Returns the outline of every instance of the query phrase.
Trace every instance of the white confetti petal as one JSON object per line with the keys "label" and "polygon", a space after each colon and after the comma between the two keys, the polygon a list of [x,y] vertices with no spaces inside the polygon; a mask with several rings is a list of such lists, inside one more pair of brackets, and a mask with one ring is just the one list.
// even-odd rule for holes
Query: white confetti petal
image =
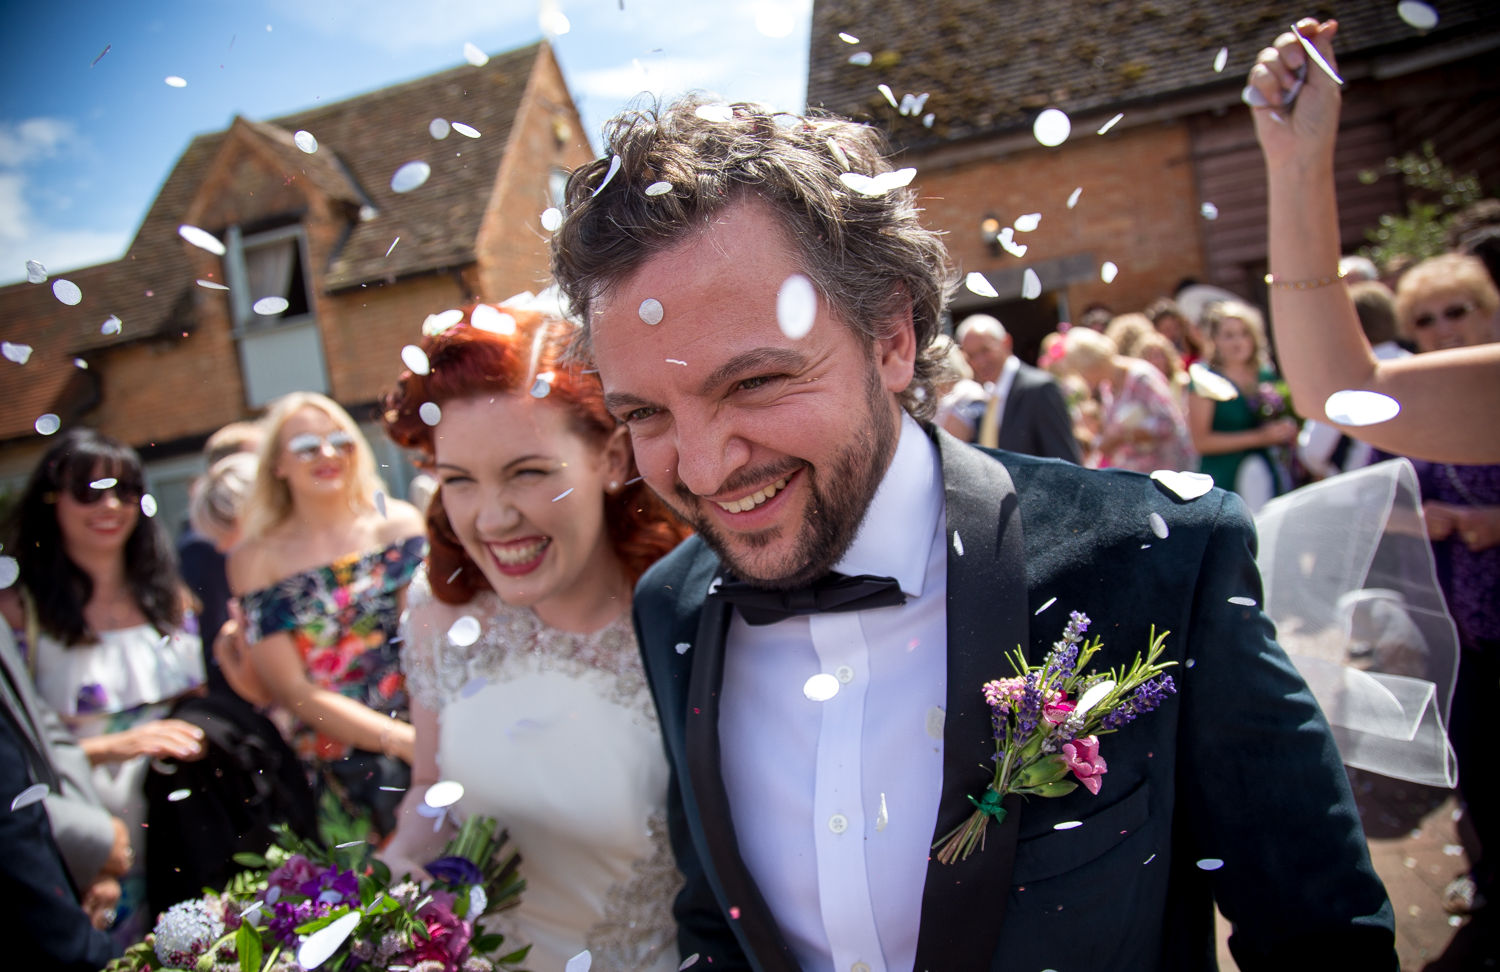
{"label": "white confetti petal", "polygon": [[1213,66],[1215,73],[1221,73],[1227,65],[1228,56],[1229,52],[1227,47],[1221,47],[1217,53],[1214,60]]}
{"label": "white confetti petal", "polygon": [[561,226],[563,219],[562,211],[555,207],[549,207],[541,213],[540,220],[543,229],[549,232],[554,232]]}
{"label": "white confetti petal", "polygon": [[848,58],[847,63],[857,66],[869,66],[873,61],[873,57],[871,53],[866,51],[861,51],[853,54]]}
{"label": "white confetti petal", "polygon": [[1219,210],[1215,203],[1205,201],[1200,207],[1200,214],[1205,220],[1212,221],[1217,220],[1219,214]]}
{"label": "white confetti petal", "polygon": [[81,289],[71,281],[59,278],[53,282],[52,290],[56,299],[67,305],[73,306],[79,304],[82,299]]}
{"label": "white confetti petal", "polygon": [[177,88],[185,88],[188,82],[182,77],[173,75],[164,78],[164,83],[169,86]]}
{"label": "white confetti petal", "polygon": [[196,279],[196,284],[205,289],[221,291],[228,291],[230,288],[226,285],[211,280],[203,279]]}
{"label": "white confetti petal", "polygon": [[1207,871],[1218,870],[1224,866],[1224,860],[1213,858],[1205,858],[1197,861],[1196,866],[1201,869]]}
{"label": "white confetti petal", "polygon": [[932,128],[935,120],[935,113],[928,113],[922,117],[922,124],[927,128]]}
{"label": "white confetti petal", "polygon": [[394,172],[389,186],[393,192],[400,194],[412,191],[423,185],[429,178],[431,174],[431,167],[426,161],[416,160],[405,163]]}
{"label": "white confetti petal", "polygon": [[481,133],[476,129],[468,124],[457,122],[451,122],[452,130],[462,135],[471,139],[477,139],[481,137]]}
{"label": "white confetti petal", "polygon": [[334,849],[345,849],[367,844],[368,842],[362,839],[357,840],[353,840],[340,843],[334,845]]}
{"label": "white confetti petal", "polygon": [[644,191],[647,196],[660,196],[671,192],[673,188],[672,183],[665,181],[657,181],[646,187]]}
{"label": "white confetti petal", "polygon": [[1028,267],[1024,270],[1023,275],[1022,298],[1032,300],[1038,298],[1042,292],[1042,286],[1039,276],[1033,268]]}
{"label": "white confetti petal", "polygon": [[1106,679],[1091,686],[1079,699],[1074,710],[1080,719],[1108,695],[1116,687],[1116,681]]}
{"label": "white confetti petal", "polygon": [[363,917],[362,912],[356,909],[341,916],[329,924],[308,935],[299,946],[296,955],[297,962],[304,970],[314,970],[334,955],[354,931]]}
{"label": "white confetti petal", "polygon": [[1017,217],[1013,224],[1015,232],[1030,232],[1034,231],[1038,228],[1041,218],[1041,213],[1028,213]]}
{"label": "white confetti petal", "polygon": [[87,361],[81,358],[73,358],[72,364],[77,368],[82,370],[86,370],[89,368]]}
{"label": "white confetti petal", "polygon": [[1325,415],[1331,422],[1342,425],[1356,427],[1378,424],[1394,418],[1400,411],[1400,404],[1396,399],[1378,392],[1363,390],[1340,390],[1329,396],[1324,405]]}
{"label": "white confetti petal", "polygon": [[700,959],[699,953],[694,953],[684,959],[678,968],[678,972],[682,972],[698,963]]}
{"label": "white confetti petal", "polygon": [[19,577],[19,564],[15,558],[8,556],[0,556],[0,590],[11,587]]}
{"label": "white confetti petal", "polygon": [[45,798],[50,791],[47,783],[36,783],[27,787],[14,797],[11,803],[11,811],[13,812],[38,802]]}
{"label": "white confetti petal", "polygon": [[1066,204],[1067,208],[1071,210],[1075,207],[1083,191],[1082,187],[1075,187],[1068,197]]}
{"label": "white confetti petal", "polygon": [[695,115],[701,119],[714,123],[729,123],[733,117],[733,110],[728,105],[720,104],[705,104],[695,108]]}
{"label": "white confetti petal", "polygon": [[544,0],[543,9],[539,17],[539,23],[545,33],[550,36],[559,36],[569,33],[571,29],[571,23],[566,14]]}
{"label": "white confetti petal", "polygon": [[892,89],[886,83],[877,84],[877,89],[889,103],[894,108],[898,108],[898,103],[894,95]]}
{"label": "white confetti petal", "polygon": [[431,120],[428,127],[429,135],[435,140],[441,140],[446,139],[451,132],[451,125],[445,118],[437,117]]}
{"label": "white confetti petal", "polygon": [[1205,495],[1214,485],[1212,476],[1195,472],[1167,470],[1154,470],[1149,477],[1180,498],[1189,501]]}
{"label": "white confetti petal", "polygon": [[567,497],[575,490],[571,486],[570,488],[561,493],[553,498],[552,502],[557,502]]}
{"label": "white confetti petal", "polygon": [[401,348],[400,356],[402,361],[411,372],[420,376],[424,376],[430,373],[430,361],[425,351],[417,345],[409,344]]}
{"label": "white confetti petal", "polygon": [[149,493],[143,493],[139,502],[142,514],[149,518],[155,516],[159,509],[157,500]]}
{"label": "white confetti petal", "polygon": [[400,241],[400,236],[396,236],[384,254],[387,258]]}
{"label": "white confetti petal", "polygon": [[463,797],[465,789],[461,783],[455,780],[442,780],[429,786],[424,797],[424,803],[429,807],[436,809],[442,809],[453,805]]}
{"label": "white confetti petal", "polygon": [[554,372],[545,372],[537,376],[530,390],[530,395],[534,398],[538,399],[547,397],[550,393],[552,389],[552,382],[555,378]]}
{"label": "white confetti petal", "polygon": [[471,615],[464,615],[453,622],[447,633],[448,642],[458,647],[467,647],[473,645],[481,635],[481,626],[479,621]]}
{"label": "white confetti petal", "polygon": [[972,271],[965,275],[964,286],[971,292],[983,297],[994,298],[998,297],[998,293],[987,277],[982,272]]}
{"label": "white confetti petal", "polygon": [[1119,123],[1123,118],[1123,113],[1117,113],[1096,131],[1098,135],[1104,135]]}
{"label": "white confetti petal", "polygon": [[674,646],[677,654],[684,655],[691,648],[691,644],[686,642],[679,642]]}
{"label": "white confetti petal", "polygon": [[621,167],[622,162],[620,156],[616,155],[611,158],[610,165],[604,178],[591,194],[591,196],[596,196],[610,183]]}
{"label": "white confetti petal", "polygon": [[916,174],[917,169],[909,167],[892,171],[880,173],[873,177],[851,172],[845,172],[840,175],[840,181],[850,189],[863,195],[874,197],[883,195],[895,189],[902,188],[910,184]]}
{"label": "white confetti petal", "polygon": [[664,310],[660,301],[654,298],[647,298],[639,305],[638,314],[641,320],[648,325],[657,325],[663,320]]}
{"label": "white confetti petal", "polygon": [[827,673],[820,673],[812,676],[805,683],[803,689],[805,697],[814,702],[824,702],[830,700],[839,692],[841,684],[835,675]]}
{"label": "white confetti petal", "polygon": [[1060,831],[1074,829],[1082,826],[1082,821],[1077,820],[1061,821],[1054,825],[1052,829]]}
{"label": "white confetti petal", "polygon": [[90,482],[89,485],[91,489],[100,490],[108,490],[118,485],[118,480],[114,477],[103,477]]}
{"label": "white confetti petal", "polygon": [[1034,616],[1038,616],[1056,603],[1058,598],[1054,596],[1044,603],[1034,612]]}
{"label": "white confetti petal", "polygon": [[172,791],[168,794],[167,799],[170,802],[179,802],[192,796],[192,790],[187,788],[183,788]]}
{"label": "white confetti petal", "polygon": [[30,345],[6,341],[0,343],[0,353],[7,359],[19,365],[25,365],[28,361],[34,350]]}
{"label": "white confetti petal", "polygon": [[955,552],[958,556],[962,556],[964,553],[964,547],[959,533],[955,529],[953,536],[953,547]]}
{"label": "white confetti petal", "polygon": [[179,236],[187,242],[193,245],[219,256],[225,255],[227,251],[225,245],[214,235],[196,226],[188,224],[180,224],[177,231]]}
{"label": "white confetti petal", "polygon": [[799,340],[809,333],[815,321],[818,307],[817,292],[811,280],[802,274],[791,274],[782,282],[777,295],[777,318],[779,328],[788,339]]}
{"label": "white confetti petal", "polygon": [[1257,601],[1252,598],[1244,596],[1234,596],[1227,599],[1229,603],[1241,606],[1252,607],[1257,606]]}
{"label": "white confetti petal", "polygon": [[41,435],[48,436],[55,434],[60,428],[60,417],[54,413],[45,413],[36,419],[34,426],[36,432]]}
{"label": "white confetti petal", "polygon": [[478,329],[504,335],[514,334],[516,327],[516,321],[512,316],[489,304],[480,304],[473,309],[470,318],[470,325]]}
{"label": "white confetti petal", "polygon": [[1066,141],[1071,131],[1071,121],[1063,111],[1055,108],[1047,108],[1039,114],[1033,125],[1033,135],[1039,143],[1047,147],[1056,147]]}
{"label": "white confetti petal", "polygon": [[433,402],[428,401],[421,404],[418,410],[419,417],[424,423],[430,427],[438,425],[441,420],[441,409],[439,405]]}
{"label": "white confetti petal", "polygon": [[27,282],[34,284],[38,284],[46,281],[48,275],[44,265],[37,261],[33,260],[29,260],[25,263],[27,274]]}
{"label": "white confetti petal", "polygon": [[1427,31],[1436,27],[1439,21],[1439,16],[1436,10],[1430,5],[1419,0],[1402,0],[1397,5],[1397,12],[1401,19],[1410,26],[1419,31]]}
{"label": "white confetti petal", "polygon": [[1169,528],[1165,520],[1160,513],[1152,512],[1149,518],[1149,522],[1152,533],[1160,539],[1166,539],[1169,535]]}
{"label": "white confetti petal", "polygon": [[1100,278],[1105,283],[1112,283],[1116,278],[1118,274],[1118,266],[1112,261],[1106,261],[1101,265],[1100,274]]}
{"label": "white confetti petal", "polygon": [[1231,401],[1240,396],[1239,389],[1229,380],[1218,374],[1200,362],[1195,362],[1187,369],[1193,392],[1215,401]]}
{"label": "white confetti petal", "polygon": [[471,42],[466,42],[463,46],[463,55],[466,61],[470,64],[477,67],[483,67],[488,63],[489,59],[488,55],[480,48]]}
{"label": "white confetti petal", "polygon": [[276,316],[285,312],[290,305],[286,298],[279,296],[267,296],[256,300],[251,307],[256,314],[263,316]]}
{"label": "white confetti petal", "polygon": [[296,147],[305,153],[312,154],[316,152],[318,148],[318,143],[316,137],[311,133],[305,130],[299,130],[293,135],[293,140]]}
{"label": "white confetti petal", "polygon": [[846,44],[855,45],[859,43],[859,39],[857,36],[844,32],[840,32],[837,37]]}
{"label": "white confetti petal", "polygon": [[115,315],[111,315],[100,325],[100,334],[112,336],[120,334],[122,330],[122,322],[119,317]]}

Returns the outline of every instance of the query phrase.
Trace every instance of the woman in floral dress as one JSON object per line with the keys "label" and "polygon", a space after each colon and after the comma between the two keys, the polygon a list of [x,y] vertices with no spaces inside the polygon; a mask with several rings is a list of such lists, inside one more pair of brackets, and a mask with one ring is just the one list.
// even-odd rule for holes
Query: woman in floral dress
{"label": "woman in floral dress", "polygon": [[[446,838],[425,799],[430,784],[449,779],[465,789],[452,812],[493,816],[508,828],[528,885],[517,908],[484,918],[486,926],[533,948],[524,964],[535,972],[561,972],[568,960],[587,949],[594,970],[670,972],[678,966],[671,902],[681,883],[668,843],[665,813],[669,768],[631,625],[632,589],[641,573],[686,533],[635,475],[627,436],[604,409],[598,379],[560,360],[572,327],[532,311],[479,305],[465,322],[425,340],[430,374],[405,373],[387,401],[386,426],[397,443],[420,451],[442,483],[429,509],[430,559],[411,586],[403,652],[417,734],[413,785],[385,858],[397,874],[430,862]],[[443,417],[434,429],[418,413],[426,401],[439,404]]]}
{"label": "woman in floral dress", "polygon": [[348,414],[325,396],[298,392],[277,401],[266,419],[267,432],[254,485],[243,514],[243,540],[230,552],[227,576],[240,602],[243,650],[218,652],[229,683],[253,701],[274,703],[294,717],[293,744],[312,772],[325,810],[335,798],[350,817],[372,814],[375,840],[392,832],[394,807],[408,782],[413,739],[395,638],[402,593],[424,552],[422,516],[407,503],[383,497],[369,446]]}
{"label": "woman in floral dress", "polygon": [[175,700],[202,687],[204,670],[191,596],[176,573],[169,541],[155,521],[143,515],[144,481],[140,458],[128,446],[86,428],[65,433],[42,459],[15,504],[5,532],[5,551],[16,558],[20,583],[0,591],[0,611],[16,632],[39,693],[77,736],[94,769],[92,783],[106,809],[125,824],[134,863],[119,878],[119,901],[114,907],[90,908],[98,887],[80,888],[84,904],[122,947],[140,939],[153,919],[145,898],[145,776],[151,759],[193,759],[203,753],[203,734],[196,726],[166,716]]}

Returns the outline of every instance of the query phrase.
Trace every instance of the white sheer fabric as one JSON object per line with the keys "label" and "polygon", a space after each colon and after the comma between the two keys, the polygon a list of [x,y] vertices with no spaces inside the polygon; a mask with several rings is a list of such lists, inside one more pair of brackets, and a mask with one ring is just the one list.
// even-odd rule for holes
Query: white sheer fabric
{"label": "white sheer fabric", "polygon": [[[681,884],[668,843],[665,814],[668,771],[654,708],[644,678],[628,613],[601,631],[581,636],[544,626],[529,609],[508,608],[489,591],[458,607],[434,600],[424,567],[408,587],[403,664],[413,699],[440,716],[438,760],[442,778],[460,781],[465,791],[454,813],[495,816],[509,831],[528,885],[518,908],[485,918],[485,927],[506,933],[507,942],[534,946],[524,965],[535,972],[555,972],[586,948],[595,970],[672,970],[677,968],[672,900]],[[474,644],[459,648],[446,635],[455,621],[468,615],[479,621],[483,632]]]}
{"label": "white sheer fabric", "polygon": [[1332,727],[1345,764],[1388,776],[1440,787],[1454,786],[1457,768],[1445,731],[1457,664],[1457,634],[1437,583],[1415,472],[1406,460],[1392,460],[1325,480],[1269,501],[1256,516],[1266,612],[1277,624],[1279,640],[1310,685]]}

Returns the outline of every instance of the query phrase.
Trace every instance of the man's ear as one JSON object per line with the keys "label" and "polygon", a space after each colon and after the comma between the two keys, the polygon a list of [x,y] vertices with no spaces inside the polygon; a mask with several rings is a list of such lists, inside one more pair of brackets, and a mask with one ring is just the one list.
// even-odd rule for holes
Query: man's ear
{"label": "man's ear", "polygon": [[918,352],[910,297],[905,292],[904,288],[898,288],[887,301],[887,312],[880,329],[881,337],[876,339],[874,350],[877,368],[881,375],[884,388],[895,394],[901,394],[910,384],[914,375],[915,363]]}
{"label": "man's ear", "polygon": [[617,425],[610,434],[605,443],[601,459],[601,468],[606,482],[624,483],[630,476],[632,468],[632,453],[627,426]]}

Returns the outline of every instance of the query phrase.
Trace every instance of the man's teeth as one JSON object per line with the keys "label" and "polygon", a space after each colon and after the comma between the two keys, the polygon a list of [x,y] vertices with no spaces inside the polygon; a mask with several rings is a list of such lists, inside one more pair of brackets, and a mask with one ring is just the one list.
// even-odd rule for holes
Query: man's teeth
{"label": "man's teeth", "polygon": [[727,503],[721,502],[717,504],[727,512],[734,513],[746,512],[764,503],[787,485],[788,477],[785,477],[750,495]]}
{"label": "man's teeth", "polygon": [[491,545],[489,549],[494,557],[502,564],[515,565],[526,563],[536,558],[546,546],[550,543],[550,539],[541,539],[536,541],[519,546],[509,546]]}

